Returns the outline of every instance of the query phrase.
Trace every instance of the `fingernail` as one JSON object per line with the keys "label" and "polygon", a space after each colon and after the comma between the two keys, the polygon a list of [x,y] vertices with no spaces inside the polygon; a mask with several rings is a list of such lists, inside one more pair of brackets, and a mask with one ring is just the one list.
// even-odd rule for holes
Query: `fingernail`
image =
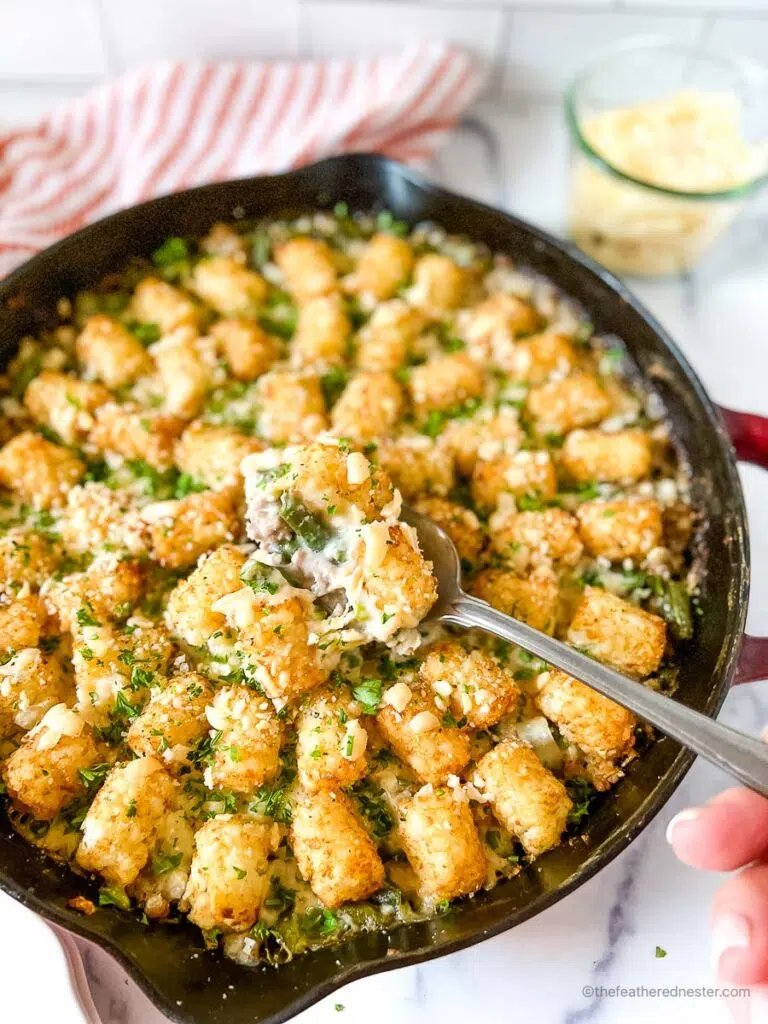
{"label": "fingernail", "polygon": [[715,919],[712,930],[712,962],[713,968],[717,973],[719,962],[726,951],[740,949],[748,949],[750,942],[750,925],[748,920],[742,915],[735,913],[728,913],[719,916]]}
{"label": "fingernail", "polygon": [[672,844],[672,835],[673,831],[678,824],[684,821],[689,821],[694,820],[700,815],[700,808],[688,808],[677,813],[670,821],[666,830],[666,839],[668,843]]}

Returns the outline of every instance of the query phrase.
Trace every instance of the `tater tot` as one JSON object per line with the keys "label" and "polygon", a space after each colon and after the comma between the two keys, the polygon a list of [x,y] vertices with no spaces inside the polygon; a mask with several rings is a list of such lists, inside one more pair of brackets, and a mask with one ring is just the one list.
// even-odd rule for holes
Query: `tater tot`
{"label": "tater tot", "polygon": [[64,505],[68,492],[85,474],[85,464],[70,451],[31,432],[23,432],[11,439],[0,451],[0,484],[16,493],[20,499],[37,508],[45,509]]}
{"label": "tater tot", "polygon": [[215,366],[215,348],[209,339],[200,339],[195,328],[188,325],[181,325],[169,332],[149,350],[156,366],[164,397],[164,410],[167,414],[188,420],[199,414],[212,383]]}
{"label": "tater tot", "polygon": [[183,905],[189,908],[189,920],[205,931],[216,928],[228,932],[246,931],[255,923],[269,887],[268,858],[274,844],[273,826],[243,814],[224,814],[205,822],[195,834],[195,849],[188,883],[183,899]]}
{"label": "tater tot", "polygon": [[239,575],[247,556],[232,545],[225,544],[203,557],[189,576],[179,582],[169,596],[166,612],[166,619],[171,630],[192,646],[201,646],[218,630],[224,629],[227,621],[223,613],[212,611],[212,606],[221,598],[242,588],[242,582]]}
{"label": "tater tot", "polygon": [[85,870],[101,874],[108,883],[123,887],[133,882],[149,858],[158,828],[177,800],[177,785],[157,758],[149,756],[117,765],[110,771],[87,813],[82,826],[83,835],[76,854],[77,864]]}
{"label": "tater tot", "polygon": [[648,435],[640,430],[627,430],[611,433],[595,430],[578,430],[569,434],[562,449],[562,462],[568,473],[578,482],[587,483],[591,481],[626,483],[633,483],[647,476],[651,467],[651,450]]}
{"label": "tater tot", "polygon": [[46,582],[42,590],[48,610],[57,617],[62,629],[70,630],[78,611],[83,605],[89,605],[94,615],[103,620],[122,620],[127,618],[141,599],[145,589],[146,579],[145,566],[140,562],[129,558],[117,552],[107,551],[98,555],[85,571],[66,575]]}
{"label": "tater tot", "polygon": [[202,259],[196,264],[192,276],[192,290],[224,317],[251,316],[264,301],[267,291],[267,284],[263,277],[256,272],[245,267],[232,257],[218,255],[206,259]]}
{"label": "tater tot", "polygon": [[546,674],[536,696],[536,703],[546,717],[556,724],[563,737],[580,748],[585,756],[589,778],[598,790],[606,790],[621,777],[622,772],[617,766],[617,762],[625,760],[634,750],[634,732],[637,721],[634,714],[559,670],[552,670]]}
{"label": "tater tot", "polygon": [[375,457],[407,501],[425,494],[445,496],[453,486],[455,478],[453,457],[447,446],[439,444],[424,435],[415,433],[402,435],[396,438],[384,438],[377,443]]}
{"label": "tater tot", "polygon": [[2,774],[12,801],[18,810],[32,814],[35,819],[51,821],[63,807],[84,791],[85,787],[81,773],[101,760],[101,753],[88,724],[74,711],[60,703],[50,708],[35,727],[25,735],[20,745],[5,762]]}
{"label": "tater tot", "polygon": [[186,425],[183,418],[153,411],[129,404],[107,403],[96,411],[95,424],[88,437],[89,443],[99,451],[118,454],[128,460],[142,460],[160,471],[170,468],[173,462],[174,444]]}
{"label": "tater tot", "polygon": [[99,384],[86,382],[69,374],[45,371],[29,383],[24,395],[24,404],[35,422],[52,430],[68,445],[74,445],[86,437],[93,424],[93,412],[111,398],[110,392]]}
{"label": "tater tot", "polygon": [[291,345],[292,361],[299,367],[323,366],[328,367],[342,364],[345,359],[351,327],[341,295],[337,293],[310,298],[299,307],[297,326]]}
{"label": "tater tot", "polygon": [[612,501],[592,501],[582,504],[577,510],[580,534],[590,554],[618,561],[628,558],[641,559],[662,542],[663,524],[661,506],[654,500],[616,500]]}
{"label": "tater tot", "polygon": [[6,605],[0,605],[0,652],[13,653],[24,648],[37,647],[46,617],[46,609],[39,596],[28,594],[10,602]]}
{"label": "tater tot", "polygon": [[564,566],[573,566],[579,561],[583,553],[583,545],[579,537],[576,518],[564,510],[552,508],[539,511],[508,512],[500,509],[489,521],[490,548],[519,573],[525,572],[529,567],[545,564],[558,563]]}
{"label": "tater tot", "polygon": [[187,755],[194,743],[203,737],[210,728],[204,710],[213,697],[213,688],[206,678],[195,672],[189,672],[171,679],[166,686],[154,690],[140,714],[133,721],[126,736],[126,741],[135,754],[142,756],[156,755],[173,774],[188,766]]}
{"label": "tater tot", "polygon": [[488,729],[517,707],[520,692],[511,674],[500,666],[489,654],[479,649],[467,650],[457,641],[446,641],[431,647],[419,670],[419,677],[424,687],[443,699],[457,720],[464,721],[471,728]]}
{"label": "tater tot", "polygon": [[535,495],[545,499],[554,497],[557,489],[557,479],[552,459],[547,451],[520,451],[513,454],[504,453],[476,462],[471,481],[473,499],[478,506],[490,509],[497,505],[502,494],[511,494],[515,496]]}
{"label": "tater tot", "polygon": [[128,308],[129,315],[139,322],[157,325],[163,335],[178,326],[186,324],[195,325],[198,320],[198,311],[194,302],[181,290],[157,278],[150,277],[141,281],[136,288]]}
{"label": "tater tot", "polygon": [[407,241],[393,235],[380,233],[373,236],[364,248],[354,272],[344,283],[350,291],[373,296],[378,302],[392,298],[400,287],[407,282],[414,264],[414,254]]}
{"label": "tater tot", "polygon": [[415,509],[430,518],[448,535],[455,545],[460,557],[467,562],[472,563],[477,559],[484,544],[484,537],[480,521],[473,511],[439,496],[419,499],[415,504]]}
{"label": "tater tot", "polygon": [[4,591],[16,594],[24,583],[34,586],[39,586],[55,571],[62,554],[60,546],[50,535],[20,527],[11,527],[4,535],[0,536],[0,587]]}
{"label": "tater tot", "polygon": [[423,782],[442,785],[450,775],[459,773],[466,765],[470,758],[470,746],[468,736],[454,725],[442,725],[445,714],[435,701],[435,693],[424,687],[415,679],[403,680],[410,694],[407,702],[401,711],[387,703],[387,694],[375,719],[383,735],[401,759],[409,765]]}
{"label": "tater tot", "polygon": [[183,810],[175,809],[165,816],[158,827],[153,850],[150,859],[130,887],[130,893],[143,907],[147,917],[151,919],[168,918],[172,903],[181,901],[188,882],[194,848],[194,833],[192,824],[186,817]]}
{"label": "tater tot", "polygon": [[97,315],[88,319],[76,342],[75,352],[87,378],[102,381],[109,389],[117,389],[133,382],[137,377],[150,373],[152,369],[152,362],[140,341],[126,328],[107,316]]}
{"label": "tater tot", "polygon": [[414,410],[418,418],[423,419],[432,411],[438,412],[460,407],[470,399],[476,398],[481,395],[484,387],[484,376],[480,368],[474,364],[466,353],[460,352],[435,358],[422,365],[413,367],[408,376],[408,388]]}
{"label": "tater tot", "polygon": [[357,365],[362,369],[373,372],[394,372],[405,364],[412,344],[425,326],[425,316],[401,299],[394,299],[376,307],[369,320],[357,334]]}
{"label": "tater tot", "polygon": [[292,239],[277,247],[274,256],[275,262],[282,272],[287,290],[300,302],[335,291],[337,284],[337,272],[332,251],[324,241],[303,237]]}
{"label": "tater tot", "polygon": [[233,376],[241,381],[253,381],[266,372],[279,357],[281,348],[280,340],[264,331],[256,321],[244,319],[222,319],[213,325],[210,332],[222,354]]}
{"label": "tater tot", "polygon": [[407,294],[408,301],[431,316],[439,317],[454,309],[461,303],[465,285],[465,274],[449,257],[436,254],[427,254],[417,259],[413,273],[413,284]]}
{"label": "tater tot", "polygon": [[490,604],[499,611],[518,619],[550,635],[554,633],[557,623],[559,591],[557,577],[545,567],[535,571],[526,578],[520,578],[510,570],[490,568],[482,571],[471,581],[470,592]]}
{"label": "tater tot", "polygon": [[535,309],[528,303],[514,296],[502,293],[496,293],[483,300],[479,305],[458,315],[458,324],[461,335],[466,341],[472,356],[481,364],[489,361],[505,371],[511,370],[515,349],[514,339],[520,335],[529,334],[537,328],[539,319]]}
{"label": "tater tot", "polygon": [[141,519],[137,502],[133,495],[123,490],[116,490],[102,483],[91,481],[72,488],[68,493],[66,506],[57,525],[61,537],[68,550],[77,554],[94,553],[103,548],[113,551],[126,552],[137,557],[147,552],[147,524]]}
{"label": "tater tot", "polygon": [[600,588],[586,587],[568,631],[568,640],[572,645],[585,650],[593,657],[633,676],[644,677],[654,672],[663,658],[666,641],[666,624],[662,618],[646,611]]}
{"label": "tater tot", "polygon": [[404,403],[402,390],[392,374],[384,372],[361,372],[351,379],[333,408],[331,416],[331,428],[339,436],[348,438],[357,444],[364,444],[374,439],[389,435],[402,415]]}
{"label": "tater tot", "polygon": [[491,406],[483,406],[472,416],[462,416],[446,422],[439,440],[454,456],[457,470],[470,477],[479,459],[491,459],[502,454],[511,455],[518,449],[522,437],[522,433],[517,410],[509,406],[497,410]]}
{"label": "tater tot", "polygon": [[576,358],[573,347],[563,335],[555,332],[546,332],[516,343],[511,351],[508,364],[504,367],[513,379],[533,385],[543,384],[550,376],[568,374],[573,368]]}
{"label": "tater tot", "polygon": [[19,728],[27,730],[36,725],[48,709],[59,703],[70,703],[73,695],[73,681],[71,675],[64,671],[61,661],[53,655],[49,655],[36,648],[23,648],[0,667],[0,737],[9,735]]}
{"label": "tater tot", "polygon": [[563,435],[575,429],[592,426],[607,417],[612,409],[611,399],[597,377],[587,373],[578,372],[561,379],[551,381],[529,390],[525,410],[533,420],[539,433]]}
{"label": "tater tot", "polygon": [[353,812],[348,798],[339,790],[326,790],[311,794],[297,793],[294,805],[291,833],[291,844],[301,874],[310,885],[313,891],[328,908],[335,908],[346,902],[363,900],[382,887],[385,880],[384,866],[373,843]]}
{"label": "tater tot", "polygon": [[265,697],[246,686],[224,686],[219,689],[206,713],[209,724],[220,734],[215,750],[213,764],[206,778],[212,787],[243,793],[253,792],[276,775],[279,769],[279,751],[283,736],[283,727],[271,704]]}
{"label": "tater tot", "polygon": [[272,443],[298,443],[312,439],[328,426],[325,403],[319,377],[313,374],[285,371],[265,373],[258,381],[258,393],[261,404],[260,434]]}
{"label": "tater tot", "polygon": [[207,492],[188,494],[184,499],[156,503],[145,507],[142,514],[149,525],[151,557],[166,568],[179,568],[193,565],[203,553],[223,543],[235,540],[241,529],[238,517],[234,508],[231,491]]}
{"label": "tater tot", "polygon": [[558,844],[565,828],[572,803],[563,784],[541,762],[531,748],[506,740],[498,744],[478,762],[474,777],[476,786],[489,797],[492,811],[503,826],[520,841],[529,856],[536,857]]}
{"label": "tater tot", "polygon": [[418,879],[420,900],[427,909],[433,909],[441,900],[450,900],[476,892],[486,882],[487,866],[477,828],[467,801],[446,788],[435,790],[429,785],[399,807],[399,837],[408,860]]}
{"label": "tater tot", "polygon": [[176,466],[195,480],[215,490],[227,489],[243,484],[239,465],[247,455],[263,450],[264,445],[258,439],[246,436],[232,427],[210,425],[195,420],[184,432],[175,447],[174,456]]}
{"label": "tater tot", "polygon": [[312,693],[303,702],[297,721],[297,756],[298,776],[302,786],[309,792],[349,786],[366,774],[368,767],[366,755],[367,733],[359,720],[361,706],[339,687],[325,687]]}

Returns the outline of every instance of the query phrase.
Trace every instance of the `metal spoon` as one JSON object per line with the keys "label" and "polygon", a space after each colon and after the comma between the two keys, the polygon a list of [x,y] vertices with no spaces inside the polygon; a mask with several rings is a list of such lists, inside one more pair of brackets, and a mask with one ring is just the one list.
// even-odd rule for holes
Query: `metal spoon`
{"label": "metal spoon", "polygon": [[768,744],[730,728],[601,664],[564,643],[494,609],[487,603],[463,592],[460,558],[452,541],[432,520],[408,507],[403,507],[402,518],[416,530],[424,556],[433,563],[433,571],[438,583],[438,599],[429,616],[430,620],[458,626],[478,628],[515,644],[581,681],[630,710],[669,736],[729,773],[745,785],[768,798]]}

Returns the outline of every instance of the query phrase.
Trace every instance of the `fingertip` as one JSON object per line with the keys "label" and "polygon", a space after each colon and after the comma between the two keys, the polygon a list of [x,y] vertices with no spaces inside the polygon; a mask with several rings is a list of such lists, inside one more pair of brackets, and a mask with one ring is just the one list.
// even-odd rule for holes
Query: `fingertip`
{"label": "fingertip", "polygon": [[721,871],[733,870],[764,856],[768,851],[768,800],[748,790],[735,788],[721,793],[706,806],[686,809],[675,816],[668,825],[667,838],[676,855],[682,862],[699,869]]}
{"label": "fingertip", "polygon": [[768,865],[754,865],[729,880],[716,894],[712,912],[712,959],[719,981],[740,985],[760,985],[768,982]]}

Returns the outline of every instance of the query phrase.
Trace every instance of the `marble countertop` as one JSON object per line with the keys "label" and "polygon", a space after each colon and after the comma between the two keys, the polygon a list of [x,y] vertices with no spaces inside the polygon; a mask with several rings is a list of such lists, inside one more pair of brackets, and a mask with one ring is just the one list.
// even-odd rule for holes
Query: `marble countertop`
{"label": "marble countertop", "polygon": [[[398,1020],[398,1024],[419,1024],[428,1019],[461,1023],[481,1008],[485,1020],[528,1019],[543,1024],[631,1024],[652,1019],[658,1024],[695,1020],[700,1024],[714,1024],[731,1019],[722,1002],[713,996],[600,994],[616,987],[686,989],[713,986],[707,930],[708,907],[719,877],[699,875],[677,863],[663,837],[667,822],[681,808],[703,802],[729,783],[722,773],[698,760],[673,798],[647,830],[628,849],[598,875],[554,907],[511,932],[449,957],[356,982],[295,1018],[303,1024]],[[768,414],[768,344],[764,325],[768,315],[768,221],[756,210],[742,224],[734,241],[705,270],[680,280],[639,282],[634,289],[678,341],[715,399],[732,407]],[[435,162],[429,172],[450,187],[508,209],[558,234],[564,225],[567,142],[558,106],[534,103],[507,107],[483,103]],[[97,947],[80,942],[80,953],[100,1024],[161,1024],[165,1020],[112,960]],[[757,683],[731,691],[720,719],[747,732],[758,735],[768,721],[768,683]],[[768,565],[768,475],[746,466],[742,473],[752,528],[753,566]],[[752,633],[764,632],[768,623],[768,583],[755,572],[748,625]],[[0,961],[11,936],[0,933]],[[30,984],[38,970],[29,959]],[[89,1008],[83,1018],[98,1024]]]}

